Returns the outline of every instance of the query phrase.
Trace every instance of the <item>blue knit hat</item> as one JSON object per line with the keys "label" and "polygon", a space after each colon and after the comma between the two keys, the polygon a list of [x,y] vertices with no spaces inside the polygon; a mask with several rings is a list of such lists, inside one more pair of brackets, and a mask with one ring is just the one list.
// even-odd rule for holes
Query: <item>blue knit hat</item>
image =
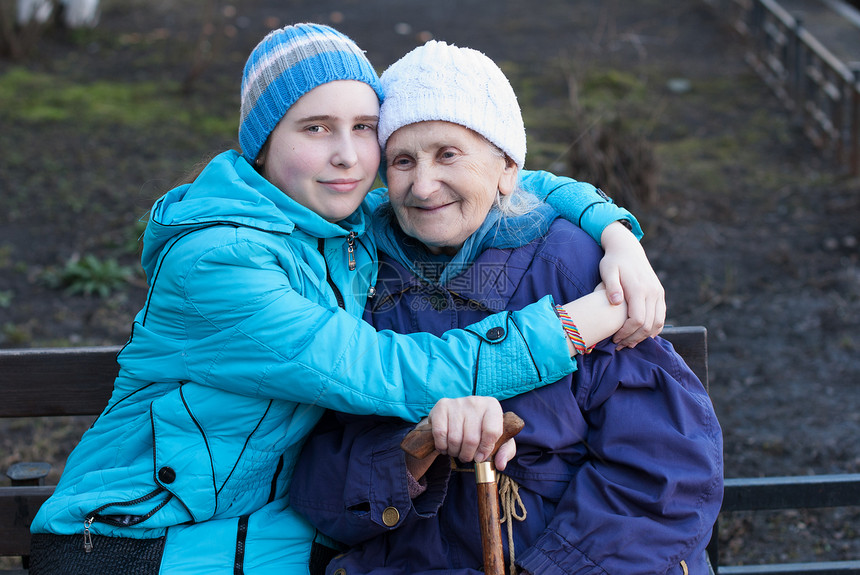
{"label": "blue knit hat", "polygon": [[239,128],[239,141],[245,158],[249,163],[253,163],[265,142],[290,107],[303,95],[319,85],[338,80],[356,80],[368,84],[382,101],[383,93],[378,75],[364,54],[351,39],[330,27],[318,24],[302,23],[271,31],[253,50],[244,68],[241,92],[241,112]]}

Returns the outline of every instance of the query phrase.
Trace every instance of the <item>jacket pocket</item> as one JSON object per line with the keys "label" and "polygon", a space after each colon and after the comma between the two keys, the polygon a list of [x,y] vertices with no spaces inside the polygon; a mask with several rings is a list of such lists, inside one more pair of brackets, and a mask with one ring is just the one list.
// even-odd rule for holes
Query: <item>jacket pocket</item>
{"label": "jacket pocket", "polygon": [[169,503],[173,496],[162,487],[158,486],[152,491],[134,499],[104,504],[86,514],[85,523],[87,527],[94,521],[118,527],[132,527],[147,520]]}
{"label": "jacket pocket", "polygon": [[150,410],[153,432],[154,479],[157,485],[173,494],[180,500],[196,523],[213,517],[217,506],[215,480],[212,455],[202,427],[192,414],[181,387],[152,402]]}

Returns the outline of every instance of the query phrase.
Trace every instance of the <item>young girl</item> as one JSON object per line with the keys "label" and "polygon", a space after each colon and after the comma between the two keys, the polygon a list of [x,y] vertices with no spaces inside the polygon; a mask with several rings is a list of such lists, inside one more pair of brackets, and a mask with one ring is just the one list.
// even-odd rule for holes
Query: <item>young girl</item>
{"label": "young girl", "polygon": [[[520,312],[502,313],[439,337],[378,332],[359,319],[376,278],[376,249],[367,214],[376,201],[364,203],[381,161],[375,130],[383,94],[375,71],[355,43],[329,27],[304,24],[273,31],[253,51],[244,70],[239,138],[244,153],[229,151],[214,158],[193,182],[170,191],[154,204],[145,234],[142,261],[150,285],[147,300],[133,323],[130,339],[118,357],[120,371],[108,406],[72,453],[55,493],[41,508],[32,525],[31,573],[104,573],[306,573],[316,531],[287,505],[296,453],[326,407],[351,413],[392,415],[417,422],[440,398],[475,395],[505,398],[557,380],[574,369],[573,351],[548,296]],[[591,313],[619,314],[602,296],[588,312],[575,302],[567,308],[580,323]],[[605,204],[592,188],[579,186],[566,194],[576,205]],[[619,328],[623,317],[600,334],[583,327],[585,339],[597,342]],[[531,177],[549,192],[565,181],[539,173]],[[611,221],[630,217],[611,206],[600,218]]]}

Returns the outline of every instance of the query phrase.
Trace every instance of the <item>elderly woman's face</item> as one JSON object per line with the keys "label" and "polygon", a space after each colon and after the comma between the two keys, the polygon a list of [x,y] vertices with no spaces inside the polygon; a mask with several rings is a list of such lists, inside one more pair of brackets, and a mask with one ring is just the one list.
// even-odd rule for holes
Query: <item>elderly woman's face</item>
{"label": "elderly woman's face", "polygon": [[393,133],[387,142],[385,155],[390,201],[400,225],[406,234],[419,240],[433,253],[455,254],[462,246],[466,239],[482,225],[494,202],[497,193],[508,194],[513,192],[517,174],[517,167],[480,135],[460,125],[441,121],[428,121],[404,126]]}

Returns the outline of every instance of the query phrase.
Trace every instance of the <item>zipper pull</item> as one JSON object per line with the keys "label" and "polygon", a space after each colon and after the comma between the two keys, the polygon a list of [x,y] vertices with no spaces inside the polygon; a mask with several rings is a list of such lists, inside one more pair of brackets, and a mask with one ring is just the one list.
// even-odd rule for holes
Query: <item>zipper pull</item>
{"label": "zipper pull", "polygon": [[84,551],[89,554],[93,549],[92,535],[89,530],[90,526],[94,520],[94,516],[85,519],[84,524]]}
{"label": "zipper pull", "polygon": [[347,239],[348,245],[349,271],[353,271],[356,269],[355,252],[355,240],[356,234],[353,230],[349,234]]}

